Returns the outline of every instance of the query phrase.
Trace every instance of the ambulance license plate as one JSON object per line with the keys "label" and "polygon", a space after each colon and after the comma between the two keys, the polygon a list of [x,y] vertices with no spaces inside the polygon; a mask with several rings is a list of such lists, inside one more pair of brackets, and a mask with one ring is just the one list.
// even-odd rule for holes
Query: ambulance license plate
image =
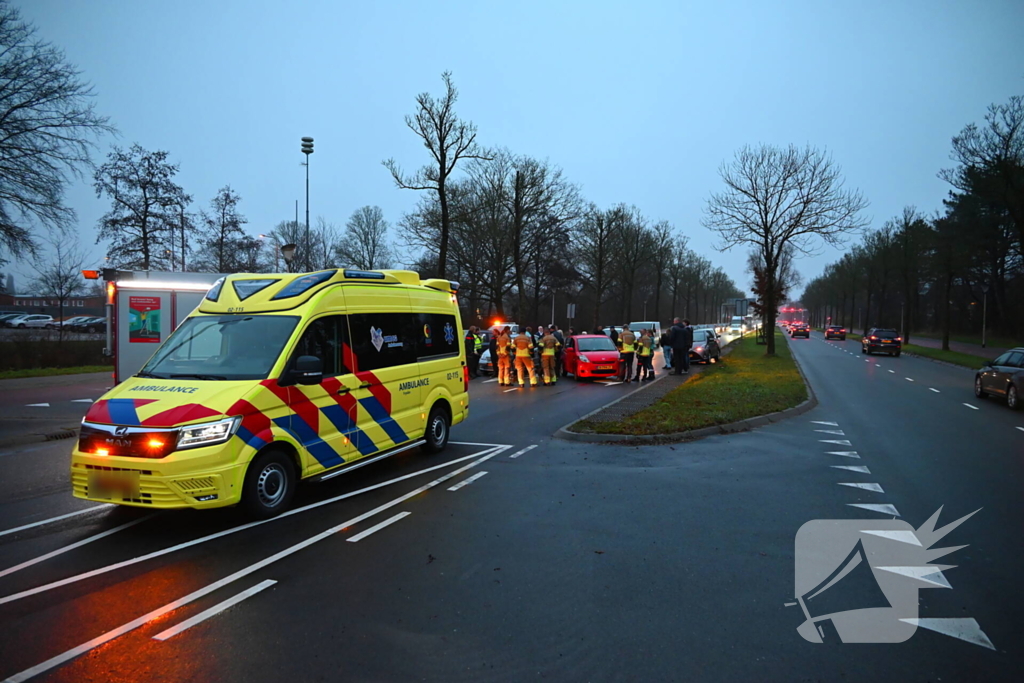
{"label": "ambulance license plate", "polygon": [[89,478],[89,497],[112,498],[116,495],[124,499],[139,498],[139,472],[91,472]]}

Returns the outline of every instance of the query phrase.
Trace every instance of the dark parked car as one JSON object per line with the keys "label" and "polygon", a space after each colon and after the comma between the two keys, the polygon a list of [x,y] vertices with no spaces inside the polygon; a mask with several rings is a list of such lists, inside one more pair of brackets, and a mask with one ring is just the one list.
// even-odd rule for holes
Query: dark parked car
{"label": "dark parked car", "polygon": [[826,326],[824,335],[826,340],[833,338],[836,338],[842,341],[845,341],[847,332],[846,328],[834,325],[831,325],[827,327]]}
{"label": "dark parked car", "polygon": [[76,323],[70,327],[70,331],[82,333],[96,333],[105,332],[107,327],[105,318],[101,317],[93,317]]}
{"label": "dark parked car", "polygon": [[1005,398],[1009,407],[1015,410],[1021,409],[1021,392],[1024,392],[1024,347],[1018,347],[1007,352],[989,362],[976,373],[974,389],[977,398],[986,398],[990,395],[1001,396]]}
{"label": "dark parked car", "polygon": [[791,328],[790,334],[792,339],[800,336],[810,339],[810,328],[808,324],[804,323],[796,323]]}
{"label": "dark parked car", "polygon": [[721,349],[717,339],[717,335],[713,329],[698,329],[693,332],[694,339],[690,351],[691,362],[720,362],[721,358]]}
{"label": "dark parked car", "polygon": [[862,339],[862,353],[871,354],[876,351],[888,353],[893,356],[900,357],[902,346],[902,338],[895,329],[887,328],[872,328],[868,332]]}

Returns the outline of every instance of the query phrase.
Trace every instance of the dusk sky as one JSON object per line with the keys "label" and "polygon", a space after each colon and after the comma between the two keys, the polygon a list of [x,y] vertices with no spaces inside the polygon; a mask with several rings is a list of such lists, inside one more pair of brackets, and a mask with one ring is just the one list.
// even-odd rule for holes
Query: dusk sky
{"label": "dusk sky", "polygon": [[[249,233],[256,235],[293,216],[296,198],[304,211],[304,178],[298,139],[307,134],[316,140],[311,167],[311,213],[342,225],[359,206],[378,204],[393,227],[415,205],[420,193],[397,189],[380,161],[392,156],[411,172],[427,161],[427,153],[403,122],[419,92],[442,93],[441,72],[451,70],[460,94],[458,114],[479,126],[479,143],[551,160],[599,207],[634,203],[650,220],[668,220],[744,289],[749,288],[745,251],[717,252],[717,238],[699,225],[708,194],[721,188],[717,168],[745,143],[808,144],[828,149],[843,169],[848,185],[864,192],[873,229],[911,204],[927,214],[938,210],[949,187],[935,175],[949,164],[950,139],[967,123],[982,120],[988,105],[1024,93],[1024,4],[1021,0],[842,2],[533,2],[325,2],[32,0],[15,3],[43,38],[61,47],[95,87],[97,109],[121,130],[119,140],[102,139],[95,161],[101,164],[112,143],[167,150],[180,166],[179,182],[204,208],[219,187],[229,183],[240,195]],[[82,243],[98,263],[104,245],[95,245],[96,225],[109,203],[95,197],[90,178],[70,190],[67,201],[78,213]],[[799,261],[806,281],[841,253],[824,248],[821,255]],[[14,265],[20,291],[31,277],[30,266]]]}

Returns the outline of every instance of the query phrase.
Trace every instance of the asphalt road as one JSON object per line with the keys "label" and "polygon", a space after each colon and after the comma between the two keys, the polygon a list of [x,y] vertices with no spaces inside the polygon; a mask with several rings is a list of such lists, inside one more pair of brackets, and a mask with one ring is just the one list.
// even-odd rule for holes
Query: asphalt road
{"label": "asphalt road", "polygon": [[[1019,618],[1024,599],[1014,580],[1024,558],[1020,538],[1024,414],[973,397],[970,372],[916,358],[863,357],[856,342],[824,342],[818,334],[791,343],[819,399],[818,407],[804,415],[754,431],[670,446],[627,447],[566,442],[549,437],[557,428],[633,388],[573,383],[522,391],[473,380],[471,418],[452,432],[457,443],[435,456],[409,452],[301,491],[294,514],[252,526],[235,510],[157,513],[97,506],[70,499],[66,482],[67,441],[0,449],[0,677],[56,681],[445,681],[894,680],[1019,680],[1024,664]],[[794,536],[809,520],[904,520],[917,530],[943,505],[937,528],[981,508],[934,547],[968,546],[936,561],[953,567],[917,586],[921,625],[907,642],[887,644],[809,644],[796,631],[805,617],[794,603]],[[230,599],[238,603],[178,633],[167,633]],[[836,587],[855,603],[867,593],[849,582]],[[74,516],[13,532],[16,528],[66,514]]]}

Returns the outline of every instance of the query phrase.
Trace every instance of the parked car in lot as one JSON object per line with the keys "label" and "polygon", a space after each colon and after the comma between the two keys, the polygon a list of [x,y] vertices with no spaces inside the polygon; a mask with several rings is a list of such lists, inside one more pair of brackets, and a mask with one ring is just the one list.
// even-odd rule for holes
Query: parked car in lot
{"label": "parked car in lot", "polygon": [[60,321],[56,321],[53,326],[55,328],[71,329],[74,325],[94,318],[94,316],[74,316]]}
{"label": "parked car in lot", "polygon": [[845,342],[847,330],[843,327],[834,325],[831,325],[827,327],[826,326],[824,334],[826,340],[835,338]]}
{"label": "parked car in lot", "polygon": [[698,329],[693,332],[694,339],[690,351],[690,356],[691,362],[702,362],[704,363],[719,362],[721,358],[721,348],[718,341],[718,336],[713,329]]}
{"label": "parked car in lot", "polygon": [[575,335],[568,338],[565,345],[563,357],[564,371],[573,375],[577,381],[588,378],[605,377],[614,377],[619,374],[620,364],[620,357],[618,349],[608,336],[602,334],[598,335]]}
{"label": "parked car in lot", "polygon": [[888,353],[896,357],[900,357],[902,345],[902,338],[895,329],[889,328],[871,328],[868,332],[862,339],[862,352],[869,355],[876,351]]}
{"label": "parked car in lot", "polygon": [[810,339],[810,326],[805,323],[796,323],[791,327],[790,332],[791,339],[800,336]]}
{"label": "parked car in lot", "polygon": [[105,317],[91,317],[73,324],[70,328],[72,332],[87,333],[96,333],[105,332],[107,327]]}
{"label": "parked car in lot", "polygon": [[1017,347],[986,363],[976,374],[974,386],[975,396],[979,398],[986,398],[991,395],[1005,397],[1008,407],[1014,410],[1021,410],[1021,394],[1024,390],[1024,347]]}
{"label": "parked car in lot", "polygon": [[641,330],[654,330],[654,338],[656,341],[660,339],[663,331],[660,322],[652,321],[629,322],[629,327],[632,332],[639,337]]}
{"label": "parked car in lot", "polygon": [[14,318],[23,316],[25,314],[19,313],[5,312],[7,313],[0,313],[0,326],[5,326],[7,320]]}
{"label": "parked car in lot", "polygon": [[22,329],[29,328],[44,328],[53,324],[53,319],[51,315],[37,314],[29,314],[10,318],[4,321],[5,326],[9,327]]}

